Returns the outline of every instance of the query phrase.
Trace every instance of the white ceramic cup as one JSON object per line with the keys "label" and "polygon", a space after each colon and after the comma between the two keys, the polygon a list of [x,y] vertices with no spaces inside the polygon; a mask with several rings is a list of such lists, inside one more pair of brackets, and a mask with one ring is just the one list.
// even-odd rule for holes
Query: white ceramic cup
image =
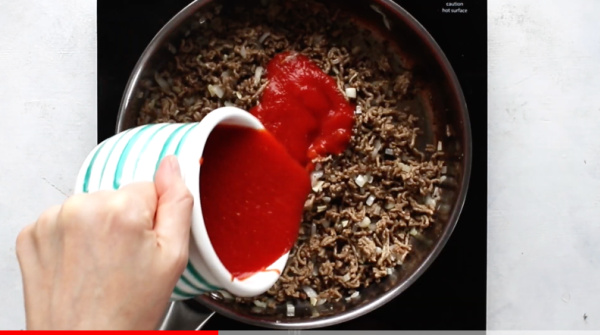
{"label": "white ceramic cup", "polygon": [[256,129],[264,129],[260,121],[248,112],[235,107],[223,107],[210,112],[200,123],[173,123],[151,124],[130,129],[115,135],[99,144],[86,158],[78,174],[74,193],[86,193],[102,190],[115,190],[129,183],[143,181],[153,181],[155,173],[162,159],[168,155],[174,155],[178,158],[183,179],[193,196],[194,200],[188,263],[171,296],[172,300],[188,299],[208,291],[226,290],[236,296],[249,297],[258,295],[268,290],[278,279],[287,261],[288,253],[282,256],[266,269],[242,280],[235,279],[223,265],[214,250],[204,224],[200,199],[200,162],[207,139],[212,130],[219,124],[240,126]]}

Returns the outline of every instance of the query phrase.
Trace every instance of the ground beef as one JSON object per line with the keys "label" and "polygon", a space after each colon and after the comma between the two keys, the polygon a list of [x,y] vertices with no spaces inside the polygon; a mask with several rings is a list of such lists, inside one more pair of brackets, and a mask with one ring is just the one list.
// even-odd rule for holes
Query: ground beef
{"label": "ground beef", "polygon": [[424,150],[419,150],[416,144],[420,134],[417,117],[410,108],[416,89],[411,72],[405,69],[391,47],[354,23],[343,14],[315,1],[263,1],[251,10],[210,5],[196,16],[189,30],[177,45],[168,45],[174,57],[150,80],[143,81],[145,91],[140,93],[144,101],[138,120],[139,124],[163,122],[198,122],[208,113],[218,107],[232,105],[248,110],[256,105],[267,83],[264,74],[266,65],[275,54],[288,50],[294,50],[309,57],[325,72],[336,79],[340,93],[347,88],[357,88],[357,97],[348,100],[356,105],[355,120],[351,142],[344,153],[314,160],[315,170],[311,176],[313,191],[307,199],[298,241],[291,252],[287,266],[279,281],[263,296],[251,299],[236,299],[241,303],[250,303],[256,299],[271,303],[308,298],[305,287],[313,288],[319,296],[310,300],[314,304],[349,297],[398,270],[411,250],[411,236],[434,223],[437,189],[444,164],[440,147],[429,143]]}

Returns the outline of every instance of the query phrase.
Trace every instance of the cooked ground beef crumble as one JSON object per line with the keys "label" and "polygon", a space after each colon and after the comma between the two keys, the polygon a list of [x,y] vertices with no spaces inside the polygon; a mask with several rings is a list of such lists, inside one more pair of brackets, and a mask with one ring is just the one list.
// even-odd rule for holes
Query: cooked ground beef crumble
{"label": "cooked ground beef crumble", "polygon": [[410,236],[434,223],[434,212],[444,165],[442,148],[431,143],[422,151],[415,145],[420,134],[417,116],[411,114],[410,102],[415,93],[411,72],[403,68],[401,61],[388,45],[354,23],[341,12],[331,10],[325,5],[311,1],[264,1],[250,10],[232,8],[225,16],[223,6],[210,5],[196,15],[193,23],[178,45],[168,45],[173,57],[152,79],[144,82],[143,103],[137,124],[164,122],[196,122],[217,107],[232,105],[248,110],[256,105],[267,83],[264,69],[271,58],[280,51],[293,50],[309,57],[325,72],[337,80],[339,90],[345,94],[356,89],[356,96],[350,93],[348,99],[356,108],[352,140],[344,153],[315,160],[315,169],[311,176],[313,190],[307,199],[298,241],[292,251],[286,268],[278,282],[265,295],[250,299],[237,299],[240,304],[260,300],[270,305],[292,299],[308,299],[313,305],[348,297],[389,275],[399,267],[412,250]]}

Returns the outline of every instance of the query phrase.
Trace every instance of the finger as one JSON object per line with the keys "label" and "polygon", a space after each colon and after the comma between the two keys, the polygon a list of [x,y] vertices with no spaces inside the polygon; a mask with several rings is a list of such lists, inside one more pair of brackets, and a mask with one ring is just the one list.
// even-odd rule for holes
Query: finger
{"label": "finger", "polygon": [[[23,287],[23,297],[25,305],[25,309],[28,313],[26,319],[28,329],[31,329],[31,325],[36,323],[39,318],[43,313],[38,311],[44,310],[48,303],[45,301],[36,301],[36,294],[40,294],[40,280],[43,281],[45,276],[44,270],[48,265],[43,263],[40,258],[45,256],[39,250],[36,241],[36,223],[27,225],[23,228],[17,237],[16,246],[17,259],[19,263],[19,267],[21,271],[21,279]],[[58,208],[54,211],[57,212]]]}
{"label": "finger", "polygon": [[51,207],[42,213],[38,219],[32,227],[32,237],[31,244],[35,247],[43,261],[48,258],[49,250],[52,249],[57,240],[56,227],[57,229],[57,219],[62,206],[56,205]]}
{"label": "finger", "polygon": [[32,290],[37,290],[35,293],[39,294],[39,285],[37,280],[43,280],[44,276],[43,272],[44,264],[41,263],[40,256],[41,256],[35,241],[35,229],[36,224],[29,224],[23,228],[17,237],[16,242],[16,253],[19,266],[21,273],[21,277],[23,288],[23,294],[25,306],[25,310],[29,312],[26,319],[28,330],[32,323],[37,322],[36,318],[43,313],[35,313],[49,304],[45,301],[35,301],[35,294],[32,293]]}
{"label": "finger", "polygon": [[18,235],[16,241],[16,252],[17,258],[21,267],[23,267],[24,262],[27,262],[30,258],[35,256],[34,228],[34,224],[29,224],[22,229]]}
{"label": "finger", "polygon": [[157,195],[155,185],[151,182],[137,182],[123,186],[113,195],[109,195],[108,200],[111,204],[110,208],[114,213],[118,213],[120,217],[120,221],[126,224],[131,224],[135,225],[142,224],[147,229],[153,229],[154,222],[157,206]]}
{"label": "finger", "polygon": [[191,220],[193,202],[193,198],[181,176],[179,165],[176,156],[167,156],[161,163],[155,177],[155,184],[158,197],[158,206],[156,215],[155,230],[159,239],[159,243],[164,243],[174,246],[180,245],[186,253],[187,252]]}
{"label": "finger", "polygon": [[60,205],[56,205],[51,207],[46,210],[38,217],[37,221],[33,224],[33,228],[35,233],[39,237],[44,238],[54,230],[55,228],[57,218],[62,206]]}

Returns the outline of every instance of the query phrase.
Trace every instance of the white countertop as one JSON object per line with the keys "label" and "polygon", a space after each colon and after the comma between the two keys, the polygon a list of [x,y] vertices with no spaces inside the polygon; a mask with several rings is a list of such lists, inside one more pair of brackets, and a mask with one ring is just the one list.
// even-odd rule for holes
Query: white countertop
{"label": "white countertop", "polygon": [[[488,292],[488,329],[600,329],[600,245],[600,171],[600,2],[593,0],[549,1],[519,0],[489,0],[489,106]],[[62,202],[70,192],[79,166],[96,142],[96,5],[94,1],[66,0],[48,2],[28,0],[20,1],[0,0],[0,143],[3,157],[0,171],[0,329],[24,329],[24,315],[20,276],[14,249],[15,238],[22,227],[31,222],[48,206]]]}

